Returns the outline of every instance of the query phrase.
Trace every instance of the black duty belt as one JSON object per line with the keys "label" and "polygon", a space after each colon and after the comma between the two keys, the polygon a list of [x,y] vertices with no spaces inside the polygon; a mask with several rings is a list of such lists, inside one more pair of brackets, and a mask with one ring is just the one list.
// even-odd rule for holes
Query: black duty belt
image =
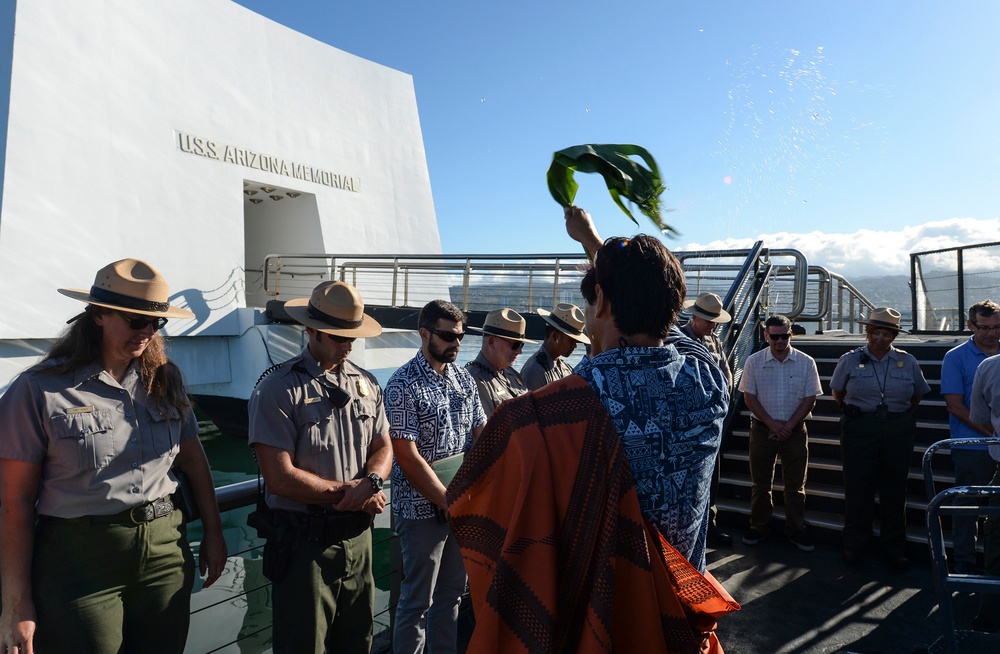
{"label": "black duty belt", "polygon": [[95,525],[110,524],[133,526],[144,524],[163,517],[169,516],[174,510],[175,506],[169,497],[164,497],[115,514],[83,516],[75,518],[61,518],[43,515],[39,516],[40,521],[61,524],[91,524]]}
{"label": "black duty belt", "polygon": [[861,411],[861,417],[869,418],[888,419],[893,419],[901,417],[907,414],[907,412],[885,412],[884,414],[880,414],[877,412],[871,412]]}
{"label": "black duty belt", "polygon": [[276,523],[286,522],[298,530],[300,536],[310,541],[331,544],[357,537],[372,525],[372,516],[364,511],[341,512],[327,511],[311,513],[283,510],[274,510]]}

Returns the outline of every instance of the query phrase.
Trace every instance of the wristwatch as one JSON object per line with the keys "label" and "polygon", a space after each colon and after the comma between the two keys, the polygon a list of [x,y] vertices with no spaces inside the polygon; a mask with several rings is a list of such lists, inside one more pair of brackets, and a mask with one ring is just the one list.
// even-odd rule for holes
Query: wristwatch
{"label": "wristwatch", "polygon": [[384,481],[377,473],[371,472],[366,475],[367,479],[369,479],[371,483],[373,488],[373,492],[376,493],[383,489]]}

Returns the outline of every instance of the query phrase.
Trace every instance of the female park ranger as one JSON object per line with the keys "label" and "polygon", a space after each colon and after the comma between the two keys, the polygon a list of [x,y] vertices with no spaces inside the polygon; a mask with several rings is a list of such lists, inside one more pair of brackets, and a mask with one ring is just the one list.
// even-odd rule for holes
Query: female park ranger
{"label": "female park ranger", "polygon": [[124,259],[99,270],[91,290],[58,289],[61,294],[88,304],[42,360],[15,379],[0,400],[0,507],[0,585],[3,593],[0,620],[0,651],[21,654],[25,652],[128,653],[181,653],[186,642],[194,565],[180,512],[170,499],[177,487],[173,466],[188,475],[202,520],[201,569],[209,586],[222,572],[227,555],[208,462],[197,435],[197,424],[177,367],[167,359],[160,330],[169,318],[194,317],[188,310],[170,306],[167,282],[151,265],[137,259]]}
{"label": "female park ranger", "polygon": [[914,415],[921,398],[930,389],[914,356],[891,346],[900,331],[900,312],[890,308],[876,308],[871,311],[868,320],[859,322],[866,325],[867,345],[849,352],[840,357],[830,383],[832,395],[842,408],[841,431],[845,504],[842,559],[848,564],[859,563],[872,532],[876,489],[879,495],[881,542],[892,568],[905,569],[910,566],[905,551],[906,536],[905,521],[906,483],[913,451],[916,420]]}

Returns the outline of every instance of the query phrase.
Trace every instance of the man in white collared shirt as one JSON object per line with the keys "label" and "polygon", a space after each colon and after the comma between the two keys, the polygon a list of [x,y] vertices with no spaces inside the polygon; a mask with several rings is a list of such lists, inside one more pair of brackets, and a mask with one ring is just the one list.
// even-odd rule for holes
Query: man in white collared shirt
{"label": "man in white collared shirt", "polygon": [[749,457],[752,486],[750,528],[741,540],[748,545],[756,545],[768,536],[773,510],[772,490],[776,457],[781,456],[786,518],[784,531],[790,542],[803,551],[812,551],[814,546],[806,528],[804,517],[806,471],[808,464],[808,436],[805,423],[822,391],[815,360],[791,346],[791,323],[786,316],[774,315],[765,320],[764,331],[769,347],[748,357],[739,386],[747,406],[752,412]]}

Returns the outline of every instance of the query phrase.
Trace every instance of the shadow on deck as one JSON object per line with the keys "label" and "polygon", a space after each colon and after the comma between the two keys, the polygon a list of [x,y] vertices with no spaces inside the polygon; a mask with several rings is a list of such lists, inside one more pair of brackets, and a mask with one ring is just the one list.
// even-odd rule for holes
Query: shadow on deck
{"label": "shadow on deck", "polygon": [[[923,652],[943,634],[926,548],[911,546],[912,568],[904,573],[890,569],[875,545],[869,550],[867,558],[856,567],[841,563],[839,539],[819,539],[814,552],[800,552],[785,539],[779,525],[763,543],[752,548],[739,541],[746,528],[743,518],[720,514],[720,522],[734,537],[734,547],[708,551],[708,568],[742,606],[740,611],[721,619],[718,634],[727,654],[849,654],[904,654]],[[959,629],[969,629],[978,608],[978,596],[957,594],[955,602]],[[1000,648],[1000,634],[994,634],[994,652]]]}
{"label": "shadow on deck", "polygon": [[[783,537],[779,521],[776,530],[758,546],[750,547],[739,541],[746,527],[743,517],[720,514],[720,524],[735,537],[733,547],[708,551],[708,568],[743,607],[720,621],[718,633],[726,654],[921,654],[943,634],[933,586],[931,567],[924,548],[911,547],[914,558],[912,568],[904,573],[890,569],[873,545],[866,560],[854,567],[841,563],[839,543],[829,539],[817,542],[815,552],[800,552]],[[978,596],[958,593],[955,598],[958,629],[969,629],[978,608]],[[463,607],[460,625],[460,651],[464,652],[475,622],[467,605]],[[991,641],[988,651],[1000,651],[1000,633],[984,637]]]}

